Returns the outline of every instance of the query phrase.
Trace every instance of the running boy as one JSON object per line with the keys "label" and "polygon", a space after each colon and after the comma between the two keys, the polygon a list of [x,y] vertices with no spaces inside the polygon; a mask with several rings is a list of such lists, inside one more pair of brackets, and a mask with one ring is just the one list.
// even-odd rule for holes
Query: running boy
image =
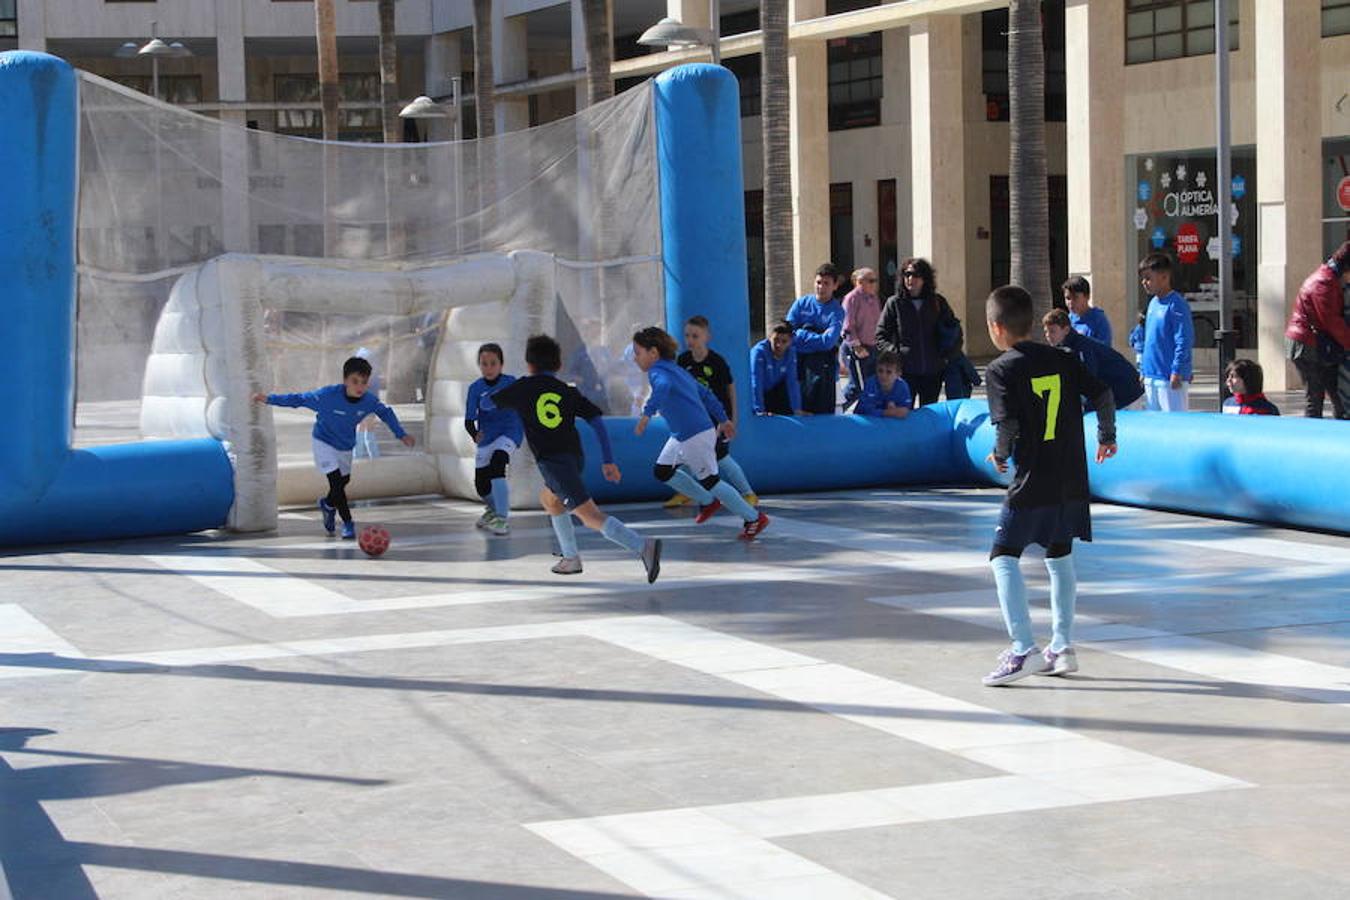
{"label": "running boy", "polygon": [[[654,468],[655,478],[700,503],[701,508],[695,522],[704,523],[722,506],[741,517],[744,523],[740,538],[751,541],[769,524],[769,518],[749,505],[731,484],[719,479],[715,449],[716,437],[719,432],[729,440],[735,436],[735,428],[718,399],[711,392],[674,363],[676,347],[674,339],[659,327],[647,327],[633,334],[634,361],[648,376],[652,391],[634,430],[638,436],[644,433],[651,417],[660,411],[669,425],[670,437],[658,455]],[[687,466],[693,475],[676,469],[682,465]]]}
{"label": "running boy", "polygon": [[866,380],[855,410],[857,415],[904,418],[909,414],[912,406],[912,397],[907,384],[899,375],[900,364],[898,355],[890,351],[884,351],[878,357],[876,363],[876,374]]}
{"label": "running boy", "polygon": [[325,530],[332,535],[335,530],[335,517],[341,516],[343,539],[355,538],[355,529],[345,489],[350,480],[357,425],[370,413],[377,415],[400,441],[411,448],[415,443],[414,438],[406,433],[392,409],[381,402],[369,386],[372,367],[367,360],[353,356],[343,364],[343,382],[307,392],[286,394],[253,394],[254,403],[293,408],[305,407],[317,413],[312,435],[312,448],[315,465],[328,481],[329,493],[318,500]]}
{"label": "running boy", "polygon": [[617,483],[621,478],[599,408],[572,386],[560,381],[555,374],[562,366],[561,349],[556,340],[546,335],[533,335],[526,342],[525,358],[529,375],[495,392],[492,398],[497,408],[517,411],[545,486],[540,493],[540,502],[549,515],[563,557],[550,570],[559,575],[579,574],[583,571],[571,514],[612,542],[638,555],[646,570],[648,584],[655,581],[659,575],[662,543],[659,539],[645,539],[614,517],[605,515],[592,500],[581,476],[585,462],[575,419],[580,416],[591,425],[601,449],[604,478]]}
{"label": "running boy", "polygon": [[[737,400],[733,387],[733,377],[729,365],[723,357],[708,346],[710,331],[708,320],[704,316],[696,315],[686,321],[683,332],[686,350],[677,357],[676,363],[702,385],[710,390],[722,405],[733,425],[737,422]],[[729,442],[719,432],[716,447],[719,475],[729,481],[752,506],[757,505],[757,499],[740,464],[729,454]],[[688,498],[678,492],[666,506],[678,506],[688,502]]]}
{"label": "running boy", "polygon": [[751,387],[754,414],[759,415],[804,415],[799,384],[797,380],[797,359],[793,341],[793,327],[784,320],[771,326],[769,337],[753,346],[750,353]]}
{"label": "running boy", "polygon": [[477,360],[482,377],[471,384],[467,394],[464,425],[476,445],[475,460],[475,489],[487,508],[475,525],[498,535],[509,534],[509,490],[506,474],[511,457],[523,441],[523,428],[519,415],[513,410],[496,408],[493,393],[515,382],[515,377],[503,374],[504,355],[501,346],[495,343],[485,343],[478,349]]}
{"label": "running boy", "polygon": [[[1004,352],[985,371],[991,422],[997,427],[996,446],[988,458],[1002,474],[1007,472],[1010,457],[1017,469],[1002,507],[990,555],[999,601],[1012,645],[1000,655],[998,667],[983,678],[985,686],[1004,685],[1032,674],[1060,675],[1078,670],[1071,639],[1076,591],[1072,539],[1092,540],[1081,396],[1093,398],[1098,414],[1098,443],[1096,459],[1099,464],[1116,453],[1115,408],[1110,388],[1088,372],[1075,355],[1029,340],[1033,325],[1032,296],[1020,286],[996,288],[987,301],[988,330],[994,345]],[[1034,543],[1046,548],[1045,563],[1050,579],[1053,636],[1044,654],[1037,652],[1019,559],[1026,546]]]}

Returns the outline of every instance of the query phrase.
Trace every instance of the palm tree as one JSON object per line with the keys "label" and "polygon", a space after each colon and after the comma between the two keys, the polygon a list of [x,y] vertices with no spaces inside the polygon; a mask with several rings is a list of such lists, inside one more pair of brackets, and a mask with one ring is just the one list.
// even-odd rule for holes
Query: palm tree
{"label": "palm tree", "polygon": [[795,267],[792,218],[789,85],[788,80],[788,0],[763,0],[760,7],[761,29],[763,35],[761,118],[763,154],[763,214],[765,282],[763,303],[766,327],[784,316],[795,295]]}
{"label": "palm tree", "polygon": [[477,126],[477,138],[482,139],[495,135],[495,107],[494,94],[495,78],[493,66],[492,0],[474,0],[474,22],[473,26],[475,103]]}
{"label": "palm tree", "polygon": [[611,70],[613,51],[610,33],[610,0],[582,0],[582,11],[586,34],[586,52],[588,104],[592,105],[610,98],[615,94]]}
{"label": "palm tree", "polygon": [[379,54],[383,139],[386,144],[400,142],[402,127],[398,114],[397,57],[395,15],[395,0],[378,0],[379,29]]}
{"label": "palm tree", "polygon": [[1011,0],[1009,16],[1010,170],[1010,218],[1011,282],[1026,288],[1033,298],[1036,321],[1051,308],[1052,301],[1049,251],[1048,186],[1045,133],[1045,69],[1040,0]]}
{"label": "palm tree", "polygon": [[315,0],[317,52],[322,113],[322,132],[324,141],[338,140],[339,126],[339,83],[334,4],[334,0]]}

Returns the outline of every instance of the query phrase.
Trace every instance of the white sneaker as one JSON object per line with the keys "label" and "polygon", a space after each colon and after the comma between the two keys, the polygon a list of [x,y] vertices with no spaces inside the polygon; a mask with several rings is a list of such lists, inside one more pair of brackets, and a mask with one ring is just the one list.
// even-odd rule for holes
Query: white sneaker
{"label": "white sneaker", "polygon": [[1035,674],[1057,676],[1077,672],[1079,668],[1076,657],[1076,653],[1072,647],[1068,647],[1061,651],[1055,652],[1048,648],[1043,652],[1042,657],[1045,668]]}
{"label": "white sneaker", "polygon": [[510,532],[510,525],[506,518],[494,514],[487,526],[491,533],[499,536],[508,535]]}
{"label": "white sneaker", "polygon": [[563,557],[550,569],[554,574],[565,575],[579,574],[583,571],[580,557]]}
{"label": "white sneaker", "polygon": [[1034,674],[1042,673],[1046,664],[1039,650],[1034,648],[1023,654],[1014,653],[1011,648],[1002,651],[998,659],[998,666],[981,680],[985,686],[998,686],[1011,683]]}

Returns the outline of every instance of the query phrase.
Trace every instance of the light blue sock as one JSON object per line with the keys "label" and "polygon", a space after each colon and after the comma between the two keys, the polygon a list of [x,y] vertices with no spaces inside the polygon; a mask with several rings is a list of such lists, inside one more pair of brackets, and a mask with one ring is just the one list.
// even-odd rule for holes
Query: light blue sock
{"label": "light blue sock", "polygon": [[666,483],[671,489],[686,496],[701,505],[709,505],[714,497],[696,481],[684,468],[680,466]]}
{"label": "light blue sock", "polygon": [[756,522],[760,514],[744,500],[740,492],[728,481],[720,479],[710,492],[720,501],[727,510],[740,517],[746,522]]}
{"label": "light blue sock", "polygon": [[493,510],[502,518],[506,518],[509,514],[510,509],[509,502],[509,486],[506,478],[495,478],[490,481],[490,504]]}
{"label": "light blue sock", "polygon": [[1053,630],[1050,649],[1055,652],[1061,652],[1072,643],[1071,639],[1076,597],[1076,575],[1072,552],[1064,557],[1044,559],[1049,574]]}
{"label": "light blue sock", "polygon": [[575,532],[570,513],[565,513],[558,515],[550,515],[550,520],[559,543],[559,549],[563,556],[569,558],[575,558],[579,556]]}
{"label": "light blue sock", "polygon": [[740,464],[732,456],[728,455],[718,461],[719,476],[728,482],[742,495],[752,494],[753,490]]}
{"label": "light blue sock", "polygon": [[1029,651],[1035,646],[1028,605],[1026,586],[1020,568],[1020,558],[1004,555],[990,561],[994,574],[999,602],[1014,652],[1020,655]]}
{"label": "light blue sock", "polygon": [[640,553],[644,544],[644,540],[640,535],[613,516],[608,516],[604,523],[602,531],[603,536],[612,542],[626,548],[635,553]]}

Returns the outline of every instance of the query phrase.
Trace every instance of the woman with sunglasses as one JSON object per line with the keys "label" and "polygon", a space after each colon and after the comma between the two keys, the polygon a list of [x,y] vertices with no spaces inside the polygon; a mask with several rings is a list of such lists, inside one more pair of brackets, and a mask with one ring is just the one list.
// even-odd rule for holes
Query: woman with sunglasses
{"label": "woman with sunglasses", "polygon": [[925,406],[938,401],[948,360],[944,356],[942,334],[959,328],[959,322],[946,299],[936,291],[935,271],[927,259],[909,258],[901,266],[901,281],[897,292],[886,301],[877,333],[876,346],[879,352],[889,351],[898,354],[902,361],[903,377],[918,403]]}

